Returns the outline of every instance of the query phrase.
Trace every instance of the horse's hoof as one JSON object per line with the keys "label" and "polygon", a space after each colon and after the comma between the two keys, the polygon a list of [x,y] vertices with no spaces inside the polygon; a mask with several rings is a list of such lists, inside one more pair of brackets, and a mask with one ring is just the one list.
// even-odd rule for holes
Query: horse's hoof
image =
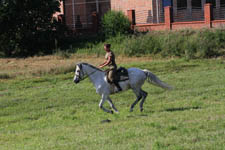
{"label": "horse's hoof", "polygon": [[119,111],[115,111],[116,114],[119,114]]}
{"label": "horse's hoof", "polygon": [[140,111],[143,112],[143,108],[140,108]]}
{"label": "horse's hoof", "polygon": [[133,112],[133,109],[130,109],[130,112]]}

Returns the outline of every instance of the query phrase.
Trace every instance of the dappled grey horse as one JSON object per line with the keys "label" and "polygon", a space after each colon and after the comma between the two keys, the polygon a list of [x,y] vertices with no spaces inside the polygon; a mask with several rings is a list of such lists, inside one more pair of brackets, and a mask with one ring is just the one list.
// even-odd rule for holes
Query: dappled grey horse
{"label": "dappled grey horse", "polygon": [[[105,100],[107,100],[111,107],[115,112],[119,112],[118,111],[111,100],[109,94],[113,94],[118,92],[118,89],[113,85],[108,83],[107,81],[105,72],[89,64],[85,63],[80,63],[76,65],[76,68],[74,77],[74,81],[76,84],[88,77],[94,85],[96,89],[96,92],[101,95],[101,100],[99,104],[99,107],[104,110],[104,111],[109,113],[113,113],[113,111],[103,107]],[[124,81],[119,82],[119,84],[123,91],[130,89],[132,89],[135,94],[137,98],[131,106],[129,111],[133,111],[134,106],[141,100],[140,105],[140,111],[143,111],[143,104],[147,96],[147,92],[146,92],[141,88],[147,78],[148,82],[165,89],[171,89],[173,88],[169,85],[163,82],[155,75],[149,71],[145,69],[146,70],[142,70],[137,68],[130,68],[129,67],[128,72],[129,79]]]}

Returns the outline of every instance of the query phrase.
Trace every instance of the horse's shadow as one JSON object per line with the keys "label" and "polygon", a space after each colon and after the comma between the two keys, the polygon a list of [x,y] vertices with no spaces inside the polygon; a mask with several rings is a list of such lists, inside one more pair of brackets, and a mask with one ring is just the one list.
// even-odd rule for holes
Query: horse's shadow
{"label": "horse's shadow", "polygon": [[201,107],[197,106],[193,107],[184,107],[172,108],[168,108],[162,111],[164,111],[170,112],[181,111],[192,110],[201,109]]}
{"label": "horse's shadow", "polygon": [[[201,109],[201,107],[200,106],[196,106],[194,107],[182,107],[172,108],[168,108],[164,110],[159,111],[161,112],[172,112],[179,111],[194,110]],[[148,117],[148,115],[157,112],[155,111],[145,111],[141,114],[133,115],[128,115],[127,118],[144,117]]]}

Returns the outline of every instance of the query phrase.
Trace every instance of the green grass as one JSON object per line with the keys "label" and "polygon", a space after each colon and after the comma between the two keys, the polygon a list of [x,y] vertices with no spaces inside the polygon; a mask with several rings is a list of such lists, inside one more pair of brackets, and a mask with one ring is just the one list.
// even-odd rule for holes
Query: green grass
{"label": "green grass", "polygon": [[[225,61],[221,59],[199,60],[186,61],[183,59],[172,59],[168,60],[157,60],[149,62],[136,62],[124,63],[123,66],[128,67],[135,67],[148,69],[154,73],[162,80],[176,87],[171,91],[167,91],[149,84],[146,82],[143,87],[149,94],[144,105],[144,112],[139,112],[139,106],[137,105],[132,113],[129,112],[130,105],[134,102],[135,97],[131,90],[111,96],[116,107],[119,109],[120,113],[111,115],[104,112],[98,108],[100,96],[95,93],[95,89],[89,80],[85,80],[77,85],[73,84],[73,73],[54,75],[46,75],[39,77],[26,78],[4,79],[0,81],[0,150],[84,150],[82,149],[99,150],[138,150],[142,149],[159,150],[224,150],[225,144]],[[106,119],[112,120],[108,123],[100,123]],[[110,108],[106,102],[104,106]]]}

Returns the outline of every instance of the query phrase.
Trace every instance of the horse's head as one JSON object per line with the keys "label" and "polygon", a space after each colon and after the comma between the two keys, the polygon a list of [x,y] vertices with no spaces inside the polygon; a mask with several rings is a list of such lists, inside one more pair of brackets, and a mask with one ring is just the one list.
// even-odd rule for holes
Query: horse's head
{"label": "horse's head", "polygon": [[86,78],[91,76],[100,71],[100,72],[104,72],[103,71],[89,64],[85,63],[80,63],[76,65],[76,68],[74,78],[74,83],[79,83],[80,81],[85,79]]}
{"label": "horse's head", "polygon": [[82,69],[82,64],[77,64],[76,66],[74,78],[74,83],[78,84],[76,83],[78,83],[83,79],[84,73]]}

